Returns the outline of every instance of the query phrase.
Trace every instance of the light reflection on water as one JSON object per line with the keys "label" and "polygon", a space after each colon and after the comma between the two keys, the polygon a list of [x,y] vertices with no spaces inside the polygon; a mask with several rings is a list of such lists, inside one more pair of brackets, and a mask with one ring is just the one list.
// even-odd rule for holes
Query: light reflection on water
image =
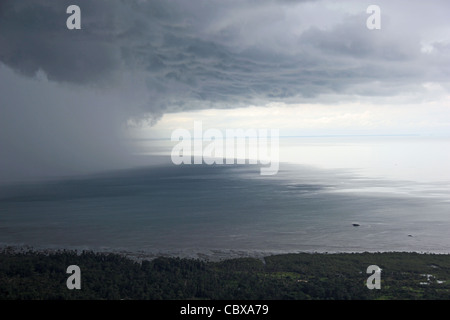
{"label": "light reflection on water", "polygon": [[[407,251],[450,252],[450,240],[448,229],[450,223],[448,169],[443,163],[448,159],[448,140],[440,141],[440,147],[433,145],[426,147],[423,139],[415,144],[408,139],[402,152],[398,150],[401,146],[399,138],[386,147],[377,139],[363,143],[345,142],[343,146],[336,142],[331,149],[326,143],[301,144],[298,139],[283,142],[280,150],[281,160],[298,159],[303,165],[281,163],[279,174],[272,176],[259,176],[259,167],[250,165],[208,166],[197,165],[183,166],[165,165],[43,183],[25,184],[0,188],[0,244],[24,244],[36,247],[71,248],[84,248],[152,252],[164,251],[175,252],[247,251],[251,252],[344,251]],[[421,167],[416,170],[394,170],[389,164],[400,166],[424,163],[435,156],[433,169]],[[418,155],[420,146],[428,151],[420,158],[408,159],[413,154]],[[389,157],[382,154],[381,149],[398,151]],[[351,170],[356,163],[360,163],[359,170]],[[310,162],[318,162],[318,168],[310,166]],[[427,171],[435,173],[426,178]],[[369,162],[358,162],[368,158]]]}

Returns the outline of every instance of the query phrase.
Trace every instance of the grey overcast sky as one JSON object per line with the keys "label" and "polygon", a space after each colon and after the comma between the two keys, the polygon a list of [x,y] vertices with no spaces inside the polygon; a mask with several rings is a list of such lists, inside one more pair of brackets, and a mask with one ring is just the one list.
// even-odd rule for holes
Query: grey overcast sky
{"label": "grey overcast sky", "polygon": [[[387,129],[397,134],[396,123],[410,123],[405,132],[413,134],[416,127],[424,132],[450,133],[450,18],[450,2],[443,0],[422,1],[416,0],[374,1],[219,0],[106,0],[2,0],[0,6],[0,177],[4,180],[39,175],[85,172],[85,170],[119,167],[126,165],[128,150],[122,134],[127,125],[163,123],[166,116],[202,110],[241,110],[250,107],[278,108],[277,127],[293,115],[313,121],[319,111],[358,115],[361,106],[370,106],[373,117],[360,122],[373,127],[376,122],[395,123]],[[81,30],[67,30],[66,25],[66,7],[76,3],[81,9]],[[370,30],[366,28],[367,8],[371,3],[381,7],[381,30]],[[222,117],[219,111],[214,117]]]}

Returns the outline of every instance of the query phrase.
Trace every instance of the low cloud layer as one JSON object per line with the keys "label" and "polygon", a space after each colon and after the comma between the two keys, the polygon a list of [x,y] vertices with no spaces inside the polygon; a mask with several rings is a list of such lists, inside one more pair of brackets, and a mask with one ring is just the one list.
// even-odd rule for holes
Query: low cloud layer
{"label": "low cloud layer", "polygon": [[[450,81],[449,2],[441,0],[426,4],[422,1],[376,1],[382,11],[382,30],[367,30],[366,25],[368,1],[343,1],[338,4],[333,1],[220,0],[132,0],[128,1],[102,0],[55,1],[51,0],[4,0],[0,5],[0,79],[3,89],[1,100],[2,121],[8,123],[23,116],[31,120],[27,127],[53,120],[46,130],[50,136],[61,132],[75,141],[85,133],[92,133],[91,137],[101,145],[115,144],[109,137],[117,135],[120,124],[133,117],[137,122],[146,115],[153,122],[168,112],[213,108],[232,108],[267,104],[273,102],[298,103],[338,103],[360,97],[387,98],[424,90],[423,83],[438,83],[448,90]],[[16,136],[23,136],[31,142],[41,141],[60,150],[58,144],[50,143],[43,128],[37,136],[20,122],[15,126],[2,127],[3,143],[17,146]],[[66,9],[71,3],[81,7],[81,30],[67,30],[66,25]],[[18,98],[21,93],[9,87],[15,78],[18,86],[42,87],[40,93],[28,92],[29,98]],[[65,113],[56,107],[59,102],[70,97]],[[74,121],[70,109],[79,116],[78,122]],[[41,97],[39,104],[34,103],[35,97]],[[87,149],[84,144],[79,153]],[[27,83],[24,76],[33,80]]]}
{"label": "low cloud layer", "polygon": [[[90,86],[128,86],[134,81],[140,83],[139,93],[148,96],[148,102],[138,106],[156,114],[167,111],[217,107],[229,108],[270,101],[302,102],[306,99],[319,99],[322,94],[351,95],[392,95],[415,89],[424,82],[437,81],[448,82],[449,44],[435,39],[432,52],[424,53],[422,47],[424,38],[421,26],[449,28],[448,24],[440,26],[433,13],[450,9],[446,2],[438,1],[428,5],[429,14],[416,21],[414,10],[421,8],[417,2],[397,2],[396,6],[381,2],[383,30],[373,31],[366,29],[366,3],[348,1],[339,8],[326,1],[198,1],[101,1],[76,1],[82,10],[82,30],[69,31],[65,26],[65,10],[71,1],[22,1],[4,1],[0,10],[0,61],[21,73],[32,77],[41,69],[51,81]],[[409,22],[400,26],[400,19]]]}

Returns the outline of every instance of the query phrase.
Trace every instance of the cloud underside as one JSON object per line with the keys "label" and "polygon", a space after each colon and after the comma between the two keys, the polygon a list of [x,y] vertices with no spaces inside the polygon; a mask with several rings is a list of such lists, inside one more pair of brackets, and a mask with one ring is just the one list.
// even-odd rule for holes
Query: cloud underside
{"label": "cloud underside", "polygon": [[[327,1],[199,1],[120,1],[116,0],[76,1],[82,11],[82,30],[66,30],[66,7],[73,3],[66,1],[35,0],[17,1],[7,0],[0,5],[0,61],[19,73],[32,77],[41,72],[50,80],[88,88],[99,87],[125,91],[140,96],[135,102],[141,113],[162,114],[168,112],[208,108],[231,108],[279,101],[290,103],[323,101],[328,95],[337,101],[355,96],[384,97],[420,90],[424,82],[449,82],[450,46],[444,41],[431,42],[432,50],[423,52],[420,27],[398,26],[392,13],[388,11],[383,17],[382,30],[372,31],[366,28],[366,4],[360,4],[357,10],[342,11],[329,6]],[[314,11],[324,13],[311,21]],[[445,2],[438,2],[442,10],[449,7]]]}

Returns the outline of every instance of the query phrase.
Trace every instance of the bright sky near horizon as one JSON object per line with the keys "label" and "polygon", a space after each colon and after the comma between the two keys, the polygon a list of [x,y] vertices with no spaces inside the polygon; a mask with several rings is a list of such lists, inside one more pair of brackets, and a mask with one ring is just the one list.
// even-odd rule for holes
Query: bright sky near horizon
{"label": "bright sky near horizon", "polygon": [[[232,128],[278,128],[282,135],[346,135],[359,134],[382,135],[391,134],[450,135],[450,3],[445,0],[426,1],[348,0],[338,2],[329,0],[188,0],[95,0],[80,0],[76,3],[81,9],[81,30],[70,30],[66,27],[68,0],[4,0],[0,6],[0,179],[12,179],[42,174],[62,174],[128,166],[132,146],[127,144],[127,138],[168,138],[172,130],[179,128],[191,129],[194,121],[202,121],[205,127],[221,129]],[[365,24],[370,15],[365,10],[374,3],[381,9],[381,30],[369,30]]]}

